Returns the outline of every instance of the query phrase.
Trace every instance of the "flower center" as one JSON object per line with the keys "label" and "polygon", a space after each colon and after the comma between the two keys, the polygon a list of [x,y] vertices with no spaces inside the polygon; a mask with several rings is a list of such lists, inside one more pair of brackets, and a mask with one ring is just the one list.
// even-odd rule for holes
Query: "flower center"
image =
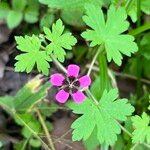
{"label": "flower center", "polygon": [[80,84],[77,78],[71,76],[69,77],[63,81],[63,83],[62,90],[63,88],[66,92],[71,93],[75,93],[79,90]]}

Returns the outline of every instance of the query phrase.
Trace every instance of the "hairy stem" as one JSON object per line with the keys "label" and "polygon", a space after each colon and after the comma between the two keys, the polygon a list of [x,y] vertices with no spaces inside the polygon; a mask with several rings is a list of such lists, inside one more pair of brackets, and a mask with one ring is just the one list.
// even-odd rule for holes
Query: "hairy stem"
{"label": "hairy stem", "polygon": [[39,137],[37,133],[26,124],[27,123],[23,121],[25,120],[23,120],[16,114],[13,115],[16,116],[24,125],[25,126],[26,126],[31,133],[42,143],[44,148],[47,150],[51,150],[43,140]]}
{"label": "hairy stem", "polygon": [[104,50],[104,46],[102,44],[97,50],[96,54],[94,56],[88,71],[87,74],[89,76],[90,76],[92,69],[94,65],[99,54]]}
{"label": "hairy stem", "polygon": [[54,143],[53,145],[52,139],[47,127],[43,118],[39,110],[37,110],[37,115],[38,113],[39,120],[44,130],[45,134],[47,138],[47,140],[52,150],[55,150]]}
{"label": "hairy stem", "polygon": [[120,128],[127,134],[131,137],[132,137],[132,134],[125,128],[119,123]]}
{"label": "hairy stem", "polygon": [[91,90],[87,89],[85,91],[88,96],[92,99],[95,104],[95,105],[99,105],[99,102],[98,102],[90,91]]}
{"label": "hairy stem", "polygon": [[[137,75],[137,80],[138,78],[137,83],[137,95],[139,98],[142,94],[142,86],[141,77],[142,73],[143,63],[142,62],[144,61],[141,61],[142,58],[140,54],[141,48],[140,43],[141,37],[142,36],[138,35],[137,40],[137,44],[139,48],[139,52],[138,53],[139,55],[137,57],[137,71],[136,69]],[[137,23],[137,27],[140,27],[141,23],[141,0],[137,0],[137,19],[138,17]]]}
{"label": "hairy stem", "polygon": [[51,57],[53,61],[56,66],[57,67],[65,73],[67,73],[67,71],[63,65],[51,54],[50,57]]}

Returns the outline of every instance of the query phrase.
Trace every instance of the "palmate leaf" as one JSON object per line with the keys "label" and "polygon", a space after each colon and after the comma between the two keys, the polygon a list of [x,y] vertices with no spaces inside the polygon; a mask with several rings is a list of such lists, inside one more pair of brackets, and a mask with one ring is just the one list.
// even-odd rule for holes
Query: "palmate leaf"
{"label": "palmate leaf", "polygon": [[52,31],[49,29],[45,27],[44,28],[44,32],[46,35],[45,34],[46,39],[47,39],[52,42],[46,47],[47,51],[48,55],[49,54],[53,53],[56,58],[61,62],[64,62],[66,53],[64,49],[71,50],[73,45],[75,45],[77,41],[75,37],[74,36],[73,37],[71,33],[67,32],[68,33],[63,33],[64,31],[64,27],[62,22],[59,18],[59,21],[58,19],[54,25],[53,23],[52,30]]}
{"label": "palmate leaf", "polygon": [[132,117],[133,127],[134,125],[135,129],[133,133],[133,139],[132,137],[133,143],[141,143],[148,142],[146,143],[150,144],[150,116],[148,116],[144,111],[141,117],[136,115],[137,116]]}
{"label": "palmate leaf", "polygon": [[36,63],[37,67],[38,71],[43,73],[44,75],[48,75],[50,66],[48,62],[52,60],[50,58],[47,54],[46,51],[42,51],[40,50],[41,42],[38,37],[37,37],[34,35],[30,36],[32,37],[28,36],[23,37],[21,36],[15,37],[17,44],[17,48],[21,51],[26,53],[24,53],[19,55],[14,58],[18,61],[15,64],[15,71],[21,72],[26,71],[28,73],[30,73]]}
{"label": "palmate leaf", "polygon": [[96,127],[97,131],[97,139],[99,140],[100,144],[105,143],[108,145],[113,145],[117,139],[117,133],[118,135],[121,131],[120,127],[117,121],[125,121],[127,118],[127,116],[130,116],[134,110],[133,106],[132,106],[128,103],[127,99],[120,99],[116,100],[118,96],[118,91],[117,89],[113,89],[109,91],[110,92],[104,91],[104,92],[98,106],[96,105],[88,98],[81,104],[80,105],[72,103],[68,104],[68,106],[72,109],[74,113],[78,114],[82,114],[82,116],[77,119],[72,125],[71,127],[74,129],[73,134],[73,141],[78,141],[82,139],[84,140],[84,141],[88,139]]}
{"label": "palmate leaf", "polygon": [[131,56],[131,53],[133,53],[137,51],[138,49],[137,45],[132,41],[134,41],[134,37],[130,35],[122,34],[120,33],[122,33],[128,29],[129,24],[126,20],[127,17],[125,9],[120,7],[121,8],[116,9],[114,6],[110,6],[110,7],[107,14],[107,20],[105,21],[103,12],[102,11],[100,8],[93,5],[86,5],[86,15],[82,17],[84,21],[90,28],[91,26],[92,30],[90,29],[82,33],[82,37],[89,41],[91,41],[90,46],[92,47],[98,45],[104,44],[107,56],[107,58],[109,62],[113,59],[116,64],[121,65],[122,61],[122,54],[129,56]]}

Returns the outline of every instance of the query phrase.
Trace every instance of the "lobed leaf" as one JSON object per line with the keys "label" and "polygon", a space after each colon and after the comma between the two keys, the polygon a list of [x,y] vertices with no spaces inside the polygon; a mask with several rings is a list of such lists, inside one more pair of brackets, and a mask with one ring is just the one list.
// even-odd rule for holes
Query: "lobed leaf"
{"label": "lobed leaf", "polygon": [[46,27],[44,27],[44,31],[46,39],[47,39],[52,42],[46,47],[47,51],[48,55],[49,54],[53,53],[56,58],[61,62],[64,62],[66,53],[64,49],[71,50],[73,45],[75,45],[77,41],[75,37],[74,36],[73,37],[71,33],[67,32],[68,33],[63,33],[64,31],[64,27],[62,22],[60,19],[56,21],[56,23],[52,25],[52,31]]}
{"label": "lobed leaf", "polygon": [[69,103],[68,106],[72,109],[74,113],[78,114],[82,114],[83,115],[73,122],[73,123],[71,127],[74,129],[73,132],[73,141],[78,141],[82,139],[84,140],[84,141],[88,139],[93,132],[96,127],[97,131],[97,138],[100,144],[106,143],[108,145],[113,145],[117,139],[117,133],[118,135],[121,131],[118,121],[125,121],[127,118],[127,116],[130,116],[134,110],[133,106],[130,105],[127,101],[127,99],[119,99],[117,100],[118,95],[118,91],[117,89],[113,89],[108,92],[104,91],[102,98],[101,98],[98,106],[96,105],[88,98],[80,105],[72,103]]}
{"label": "lobed leaf", "polygon": [[133,139],[132,137],[133,143],[141,143],[148,142],[146,143],[150,144],[150,124],[149,126],[150,120],[150,116],[149,116],[144,112],[143,112],[141,117],[137,115],[133,117],[132,116],[133,127],[134,125],[135,129],[133,132]]}
{"label": "lobed leaf", "polygon": [[104,44],[107,56],[108,61],[114,60],[115,64],[121,65],[122,61],[122,54],[129,56],[138,50],[138,48],[135,42],[132,41],[134,41],[134,37],[130,35],[122,34],[124,32],[128,29],[129,24],[126,20],[127,16],[125,9],[120,7],[117,10],[114,6],[110,6],[110,7],[107,13],[107,20],[105,21],[103,12],[102,11],[98,6],[90,5],[87,4],[85,8],[86,8],[86,14],[83,18],[84,22],[91,28],[81,34],[83,38],[84,38],[89,41],[91,41],[90,46],[93,47],[97,45],[99,45]]}
{"label": "lobed leaf", "polygon": [[36,63],[38,71],[43,73],[44,75],[48,75],[50,66],[48,62],[51,61],[49,55],[47,55],[46,51],[44,51],[40,50],[41,42],[38,37],[37,37],[34,35],[30,36],[32,37],[28,36],[22,37],[20,36],[15,38],[17,43],[17,48],[21,51],[26,52],[15,57],[15,59],[18,61],[15,64],[15,71],[17,71],[21,72],[26,71],[27,73],[31,72]]}

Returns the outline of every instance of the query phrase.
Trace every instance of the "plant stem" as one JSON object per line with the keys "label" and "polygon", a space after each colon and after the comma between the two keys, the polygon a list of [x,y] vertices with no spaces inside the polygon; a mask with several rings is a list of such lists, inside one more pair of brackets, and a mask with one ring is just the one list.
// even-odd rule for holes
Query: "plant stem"
{"label": "plant stem", "polygon": [[150,145],[149,145],[145,143],[143,143],[143,145],[150,149]]}
{"label": "plant stem", "polygon": [[90,91],[91,90],[87,89],[85,91],[88,96],[92,99],[95,104],[95,105],[99,105],[99,102],[98,102]]}
{"label": "plant stem", "polygon": [[[137,80],[138,78],[137,83],[137,95],[139,98],[142,94],[142,84],[141,80],[142,68],[143,65],[141,60],[142,58],[140,54],[141,49],[140,42],[141,39],[140,34],[137,38],[137,42],[139,49],[139,55],[137,57],[137,71],[136,69],[137,75]],[[138,17],[137,23],[137,27],[140,27],[141,21],[141,0],[137,0],[137,19]]]}
{"label": "plant stem", "polygon": [[[118,122],[119,125],[122,130],[131,137],[133,137],[133,135],[125,128]],[[147,143],[140,143],[142,144],[148,148],[150,148],[150,144],[149,146]]]}
{"label": "plant stem", "polygon": [[55,150],[54,143],[53,145],[52,139],[47,127],[43,118],[39,110],[37,110],[37,115],[38,113],[39,120],[43,128],[47,138],[47,140],[52,150]]}
{"label": "plant stem", "polygon": [[148,23],[147,23],[141,26],[136,28],[136,29],[131,30],[128,34],[135,36],[145,31],[150,29],[150,22]]}
{"label": "plant stem", "polygon": [[63,65],[51,54],[52,55],[50,55],[55,65],[61,70],[65,73],[67,73],[67,71]]}
{"label": "plant stem", "polygon": [[104,143],[105,144],[101,144],[101,150],[108,150],[109,146]]}
{"label": "plant stem", "polygon": [[[107,62],[105,55],[105,53],[103,52],[99,54],[98,59],[100,71],[100,90],[101,88],[100,93],[100,97],[101,97],[105,89],[108,90],[110,89],[110,84],[108,75]],[[104,143],[104,144],[101,145],[101,149],[104,150],[108,150],[109,146]],[[104,45],[102,45],[103,51],[104,49]]]}
{"label": "plant stem", "polygon": [[16,116],[24,125],[25,126],[26,126],[31,133],[42,143],[44,148],[47,150],[51,150],[43,140],[39,137],[37,133],[26,124],[27,123],[23,121],[25,120],[23,120],[16,114],[13,115]]}
{"label": "plant stem", "polygon": [[132,134],[125,128],[119,123],[118,123],[121,129],[127,134],[131,137],[132,137]]}
{"label": "plant stem", "polygon": [[97,58],[100,53],[104,50],[104,46],[102,44],[97,50],[96,54],[95,54],[90,66],[88,71],[87,75],[90,76],[90,74],[94,65]]}
{"label": "plant stem", "polygon": [[136,145],[135,143],[131,149],[132,150],[134,150],[138,145],[138,143],[136,143]]}
{"label": "plant stem", "polygon": [[100,53],[98,57],[99,66],[100,70],[100,86],[101,92],[100,90],[100,95],[101,97],[105,89],[108,90],[110,89],[110,83],[108,75],[107,62],[106,58],[104,53]]}

